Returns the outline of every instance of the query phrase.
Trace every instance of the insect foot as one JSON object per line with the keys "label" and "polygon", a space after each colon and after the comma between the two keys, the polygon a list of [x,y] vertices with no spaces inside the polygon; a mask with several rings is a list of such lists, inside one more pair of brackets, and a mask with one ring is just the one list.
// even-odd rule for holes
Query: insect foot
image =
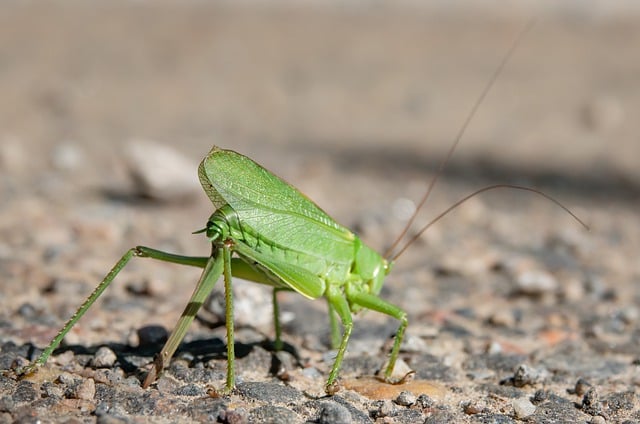
{"label": "insect foot", "polygon": [[325,391],[327,395],[332,396],[339,392],[341,390],[341,386],[337,380],[330,383],[325,386]]}

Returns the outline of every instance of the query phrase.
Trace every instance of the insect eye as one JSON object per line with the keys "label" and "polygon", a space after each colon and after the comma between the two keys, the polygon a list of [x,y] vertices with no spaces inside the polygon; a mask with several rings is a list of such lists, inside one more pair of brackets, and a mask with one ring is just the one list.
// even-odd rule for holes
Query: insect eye
{"label": "insect eye", "polygon": [[223,238],[224,232],[219,223],[217,223],[213,221],[208,221],[207,223],[206,234],[207,238],[211,241],[219,240]]}

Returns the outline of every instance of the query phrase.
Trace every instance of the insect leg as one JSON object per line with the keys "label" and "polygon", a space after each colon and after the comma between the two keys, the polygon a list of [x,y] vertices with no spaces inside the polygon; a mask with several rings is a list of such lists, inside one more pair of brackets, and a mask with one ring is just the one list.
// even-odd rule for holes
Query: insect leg
{"label": "insect leg", "polygon": [[331,339],[330,340],[332,349],[336,349],[340,346],[341,337],[339,324],[336,315],[337,315],[335,309],[330,302],[326,302],[328,303],[328,311],[330,327],[331,334],[330,335]]}
{"label": "insect leg", "polygon": [[143,388],[147,387],[153,382],[164,367],[164,365],[173,355],[183,338],[189,325],[213,288],[223,271],[223,259],[222,248],[218,248],[207,261],[200,278],[189,301],[171,334],[161,351],[156,357],[154,362],[154,366],[150,371],[143,384]]}
{"label": "insect leg", "polygon": [[153,259],[181,264],[203,267],[207,259],[206,257],[191,257],[176,255],[149,248],[142,246],[138,246],[128,250],[109,272],[73,315],[39,356],[36,361],[29,366],[17,371],[20,374],[32,374],[38,367],[43,365],[75,324],[86,312],[111,283],[119,273],[133,257],[148,257]]}
{"label": "insect leg", "polygon": [[234,327],[233,299],[232,282],[231,255],[231,247],[225,243],[222,248],[222,254],[224,266],[225,304],[225,316],[227,335],[227,375],[226,386],[224,392],[229,393],[235,386],[235,362]]}
{"label": "insect leg", "polygon": [[28,366],[17,371],[17,373],[27,375],[33,373],[39,366],[44,365],[49,357],[58,346],[77,321],[82,317],[91,306],[110,284],[117,275],[135,255],[139,254],[135,247],[125,253],[122,258],[118,261],[101,282],[94,290],[66,323],[40,355],[35,362]]}
{"label": "insect leg", "polygon": [[329,287],[326,295],[329,303],[333,309],[341,319],[344,330],[335,360],[327,382],[325,386],[325,391],[329,394],[334,394],[338,389],[336,381],[347,346],[353,325],[350,308],[348,303],[341,291],[335,288]]}
{"label": "insect leg", "polygon": [[277,293],[281,291],[289,291],[288,289],[282,288],[274,288],[273,291],[272,298],[274,321],[275,336],[274,345],[274,350],[279,351],[283,349],[283,343],[281,339],[281,335],[282,331],[281,329],[280,314],[279,305],[277,297]]}
{"label": "insect leg", "polygon": [[140,257],[147,257],[167,262],[203,268],[206,266],[209,257],[196,257],[179,255],[165,252],[155,249],[143,246],[138,246],[134,248],[135,250],[135,256]]}
{"label": "insect leg", "polygon": [[384,374],[384,381],[391,382],[391,375],[393,371],[408,322],[407,316],[406,312],[391,303],[387,302],[372,294],[358,292],[352,293],[347,292],[347,296],[350,302],[371,310],[373,310],[393,317],[400,321],[400,325],[396,333],[394,342]]}

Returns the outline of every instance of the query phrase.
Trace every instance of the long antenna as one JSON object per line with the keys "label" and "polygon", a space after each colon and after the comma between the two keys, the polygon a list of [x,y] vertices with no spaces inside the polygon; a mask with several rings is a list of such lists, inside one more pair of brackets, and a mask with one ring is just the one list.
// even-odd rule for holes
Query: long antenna
{"label": "long antenna", "polygon": [[579,218],[565,206],[557,200],[541,191],[530,187],[508,184],[495,184],[480,189],[464,197],[456,202],[438,215],[423,227],[414,235],[408,241],[399,251],[399,252],[392,257],[391,261],[395,261],[398,257],[404,253],[409,246],[419,239],[424,232],[434,224],[445,216],[450,212],[471,198],[488,191],[503,188],[507,188],[531,192],[539,195],[551,201],[565,211],[586,229],[589,230],[589,226]]}
{"label": "long antenna", "polygon": [[[388,259],[401,241],[405,236],[412,225],[421,209],[424,205],[429,197],[437,181],[448,163],[471,121],[480,106],[493,86],[523,38],[529,31],[535,23],[535,19],[531,19],[515,38],[507,52],[483,89],[463,123],[445,157],[440,164],[436,173],[431,180],[427,189],[417,207],[402,231],[385,253],[384,257]],[[397,258],[397,254],[392,257]]]}

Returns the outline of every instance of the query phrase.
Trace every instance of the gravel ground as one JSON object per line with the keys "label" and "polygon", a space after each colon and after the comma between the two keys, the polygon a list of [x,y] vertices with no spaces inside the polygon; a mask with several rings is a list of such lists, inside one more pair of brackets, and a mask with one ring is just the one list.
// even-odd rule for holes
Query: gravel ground
{"label": "gravel ground", "polygon": [[218,286],[166,371],[149,390],[140,387],[149,365],[185,304],[198,277],[198,270],[141,259],[134,260],[71,332],[43,369],[21,381],[9,370],[32,361],[126,249],[139,244],[188,255],[208,254],[206,239],[191,232],[202,228],[213,209],[197,183],[196,165],[214,143],[244,153],[297,186],[343,224],[357,231],[366,243],[382,252],[401,230],[481,88],[527,18],[504,9],[450,10],[415,6],[367,8],[364,4],[262,7],[221,4],[121,1],[91,5],[69,1],[46,4],[4,2],[0,16],[0,323],[0,389],[0,422],[252,422],[380,423],[640,422],[640,314],[639,126],[631,111],[640,109],[640,26],[634,13],[596,13],[598,7],[539,12],[538,22],[524,40],[482,107],[431,197],[422,223],[473,190],[497,182],[526,184],[558,198],[591,226],[588,232],[555,205],[531,194],[504,190],[474,198],[433,227],[398,260],[380,296],[406,309],[410,320],[400,359],[417,374],[404,385],[385,385],[372,378],[385,361],[397,322],[372,312],[359,314],[341,374],[342,390],[328,398],[322,389],[332,363],[325,303],[282,292],[285,351],[277,353],[268,348],[273,337],[269,291],[253,283],[235,282],[238,389],[228,396],[212,397],[210,388],[223,386],[226,365],[221,290]]}

